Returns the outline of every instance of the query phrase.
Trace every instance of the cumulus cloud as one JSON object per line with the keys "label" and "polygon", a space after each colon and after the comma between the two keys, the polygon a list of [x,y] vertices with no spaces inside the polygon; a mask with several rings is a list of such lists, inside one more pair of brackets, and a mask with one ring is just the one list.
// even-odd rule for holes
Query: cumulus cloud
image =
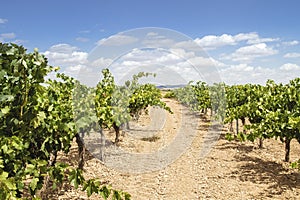
{"label": "cumulus cloud", "polygon": [[192,57],[195,57],[195,52],[191,51],[188,51],[182,48],[171,48],[170,51],[171,52],[176,55],[182,58],[188,59]]}
{"label": "cumulus cloud", "polygon": [[137,73],[141,71],[146,72],[151,72],[157,74],[156,79],[156,83],[172,85],[188,83],[191,80],[203,80],[213,82],[210,80],[217,80],[219,76],[218,75],[217,66],[224,66],[224,64],[214,59],[207,57],[196,56],[194,52],[190,52],[183,49],[176,48],[172,49],[153,49],[134,49],[133,50],[112,63],[110,66],[117,82],[122,82],[122,80],[127,80],[131,78],[133,74]]}
{"label": "cumulus cloud", "polygon": [[50,47],[48,51],[50,52],[63,53],[73,53],[71,52],[75,51],[79,50],[79,48],[74,46],[68,45],[70,44],[60,43],[62,44],[57,44]]}
{"label": "cumulus cloud", "polygon": [[258,38],[251,39],[247,41],[247,44],[255,44],[260,43],[273,42],[281,40],[278,38],[262,38],[256,37]]}
{"label": "cumulus cloud", "polygon": [[233,36],[234,40],[238,42],[242,41],[246,41],[253,40],[260,37],[259,36],[256,32],[251,32],[249,33],[240,33],[236,35]]}
{"label": "cumulus cloud", "polygon": [[202,38],[197,38],[194,40],[197,44],[206,49],[214,49],[223,46],[230,45],[234,45],[237,43],[232,35],[224,34],[220,36],[213,35],[209,35],[205,36]]}
{"label": "cumulus cloud", "polygon": [[202,68],[206,67],[210,68],[211,67],[222,67],[226,66],[225,64],[215,59],[207,57],[203,57],[197,56],[199,57],[195,57],[188,59],[188,62],[192,63],[194,65]]}
{"label": "cumulus cloud", "polygon": [[90,66],[94,67],[107,68],[113,61],[112,59],[100,57],[100,58],[97,59],[91,63],[90,62]]}
{"label": "cumulus cloud", "polygon": [[287,64],[283,64],[280,68],[282,70],[288,71],[299,70],[300,68],[300,66],[296,64],[290,63],[285,63]]}
{"label": "cumulus cloud", "polygon": [[[101,69],[106,68],[114,61],[108,58],[101,57],[95,60],[89,60],[89,53],[87,52],[81,51],[78,47],[67,44],[57,44],[50,47],[47,51],[43,52],[43,53],[48,59],[50,65],[55,66],[60,66],[62,72],[66,74],[75,78],[80,81],[84,84],[91,86],[95,86],[98,82],[101,76]],[[54,78],[52,74],[51,78]]]}
{"label": "cumulus cloud", "polygon": [[[224,48],[224,53],[220,53],[216,55],[223,61],[228,63],[224,63],[217,60],[214,62],[215,66],[219,68],[220,75],[224,81],[229,84],[259,83],[264,84],[267,79],[272,79],[278,82],[286,82],[296,77],[300,74],[300,68],[299,64],[287,63],[281,66],[269,68],[266,62],[259,62],[265,60],[267,56],[272,56],[280,53],[282,46],[291,46],[298,45],[299,41],[295,40],[286,42],[280,42],[281,38],[265,37],[261,37],[257,32],[252,32],[248,33],[241,33],[234,35],[227,34],[215,35],[208,35],[201,38],[196,38],[194,41],[206,50],[210,51],[214,54],[220,51],[212,51],[222,47],[237,47],[232,53],[227,51],[233,48]],[[300,53],[296,52],[285,53],[284,58],[300,58]],[[253,66],[254,63],[262,66]]]}
{"label": "cumulus cloud", "polygon": [[[218,82],[218,77],[221,76],[223,81],[228,84],[241,84],[250,82],[264,84],[267,79],[273,79],[278,82],[285,82],[300,74],[300,68],[298,64],[289,63],[273,68],[265,67],[266,62],[259,62],[259,58],[263,58],[277,54],[283,45],[289,46],[299,44],[296,40],[284,43],[277,38],[266,37],[262,37],[255,32],[245,33],[241,33],[234,35],[227,34],[217,35],[208,35],[201,38],[186,40],[178,40],[166,36],[158,32],[154,31],[146,33],[142,38],[137,36],[121,34],[115,35],[98,41],[97,44],[105,46],[103,52],[97,54],[105,57],[96,58],[91,62],[87,52],[83,52],[77,47],[66,44],[58,44],[51,47],[44,53],[49,59],[50,64],[64,66],[64,71],[70,75],[75,75],[79,73],[94,85],[101,75],[100,71],[105,67],[109,67],[117,80],[129,78],[130,79],[132,75],[141,71],[148,72],[153,72],[158,74],[156,83],[176,84],[177,83],[186,83],[191,80],[203,80],[209,82]],[[212,55],[217,56],[214,58],[208,57],[204,50],[212,50],[226,46],[231,48],[224,48],[224,54],[218,55],[219,51],[212,51]],[[295,52],[285,53],[284,58],[300,58],[300,53]],[[86,40],[80,37],[75,40],[84,42]],[[123,56],[124,48],[127,53]],[[83,71],[89,72],[83,75]],[[277,43],[270,44],[272,41]]]}
{"label": "cumulus cloud", "polygon": [[78,64],[78,63],[82,64],[86,63],[87,55],[87,53],[85,52],[75,52],[77,51],[70,53],[63,53],[50,51],[46,51],[45,53],[44,51],[44,55],[48,58],[50,63],[55,63],[54,65],[58,64],[63,65]]}
{"label": "cumulus cloud", "polygon": [[292,46],[300,44],[299,43],[299,41],[295,40],[291,41],[281,43],[286,46]]}
{"label": "cumulus cloud", "polygon": [[250,72],[254,70],[254,67],[251,66],[243,63],[244,64],[233,65],[229,68],[234,71],[246,72]]}
{"label": "cumulus cloud", "polygon": [[129,44],[134,43],[138,41],[138,38],[132,37],[132,36],[117,34],[119,35],[114,35],[107,38],[104,38],[96,42],[98,43],[95,44],[99,45],[110,46],[120,46]]}
{"label": "cumulus cloud", "polygon": [[255,44],[247,46],[242,47],[238,49],[233,53],[229,56],[225,56],[224,59],[230,59],[234,61],[247,62],[247,63],[258,57],[261,57],[270,56],[278,53],[279,52],[271,47],[268,47],[267,44],[263,43],[257,43],[259,44]]}
{"label": "cumulus cloud", "polygon": [[80,70],[85,68],[88,61],[87,59],[88,55],[88,53],[79,50],[79,48],[68,44],[57,44],[52,46],[46,51],[42,53],[48,58],[48,60],[50,65],[59,66],[63,69],[63,72],[74,77]]}
{"label": "cumulus cloud", "polygon": [[8,22],[8,20],[3,18],[0,18],[0,24],[3,24]]}
{"label": "cumulus cloud", "polygon": [[232,65],[226,68],[221,69],[220,71],[220,75],[222,79],[225,83],[230,85],[237,84],[254,83],[259,84],[263,84],[265,83],[267,79],[274,79],[275,77],[274,75],[276,74],[275,70],[265,67],[257,67],[251,66],[247,64],[240,64],[236,65]]}
{"label": "cumulus cloud", "polygon": [[219,72],[222,79],[225,83],[230,85],[237,84],[244,84],[249,83],[260,84],[264,85],[268,79],[271,79],[278,83],[287,83],[291,80],[298,77],[298,75],[300,72],[300,67],[295,64],[288,63],[279,67],[271,68],[264,66],[252,66],[248,64],[229,65],[229,66],[220,69]]}
{"label": "cumulus cloud", "polygon": [[148,47],[165,47],[163,46],[169,47],[174,45],[175,43],[175,41],[174,40],[167,37],[163,35],[159,35],[159,34],[154,32],[150,32],[146,35],[147,37],[142,42],[142,44],[147,46]]}
{"label": "cumulus cloud", "polygon": [[170,53],[168,54],[167,54],[157,58],[156,61],[157,62],[163,64],[175,64],[182,59],[182,58],[177,55]]}
{"label": "cumulus cloud", "polygon": [[166,54],[167,51],[163,49],[151,49],[153,48],[145,49],[147,48],[141,49],[135,48],[130,52],[128,53],[123,56],[122,57],[123,60],[132,61],[146,62],[150,62]]}
{"label": "cumulus cloud", "polygon": [[172,48],[168,50],[164,49],[134,49],[130,52],[123,56],[122,56],[121,60],[125,60],[126,65],[132,64],[137,66],[138,65],[149,64],[154,63],[158,63],[161,65],[175,65],[179,63],[185,62],[189,62],[189,66],[192,63],[197,66],[224,66],[224,64],[212,58],[208,57],[198,56],[193,52],[178,48]]}
{"label": "cumulus cloud", "polygon": [[299,58],[300,57],[300,53],[292,52],[294,53],[288,53],[284,55],[284,58]]}
{"label": "cumulus cloud", "polygon": [[204,48],[198,44],[193,40],[185,40],[187,41],[176,42],[178,43],[174,44],[173,48],[176,48],[188,50],[192,52],[202,52],[202,54],[206,53],[204,52]]}
{"label": "cumulus cloud", "polygon": [[194,41],[199,45],[205,49],[208,50],[212,50],[220,47],[237,45],[239,42],[246,41],[247,44],[254,44],[261,43],[278,41],[280,39],[278,38],[262,38],[255,32],[251,32],[249,33],[240,33],[235,35],[223,34],[219,36],[215,35],[209,35],[205,36],[202,38],[196,38]]}
{"label": "cumulus cloud", "polygon": [[149,32],[149,34],[148,32],[146,36],[150,37],[149,36],[151,37],[152,36],[157,36],[159,34],[156,32]]}

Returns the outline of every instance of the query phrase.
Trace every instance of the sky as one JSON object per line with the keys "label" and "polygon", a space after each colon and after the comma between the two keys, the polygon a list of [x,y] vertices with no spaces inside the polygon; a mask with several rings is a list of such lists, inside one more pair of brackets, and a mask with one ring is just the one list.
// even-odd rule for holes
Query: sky
{"label": "sky", "polygon": [[156,0],[147,1],[135,0],[118,1],[114,0],[62,1],[29,0],[25,1],[15,0],[6,1],[0,0],[0,42],[12,42],[25,46],[30,53],[35,47],[48,58],[49,64],[61,67],[61,71],[79,79],[85,76],[85,81],[97,79],[102,68],[109,67],[120,80],[140,70],[154,72],[159,74],[157,81],[166,84],[179,84],[189,80],[201,79],[207,82],[222,81],[228,84],[258,83],[263,85],[268,78],[283,83],[300,76],[300,0],[187,0],[183,1],[169,0],[160,1]]}

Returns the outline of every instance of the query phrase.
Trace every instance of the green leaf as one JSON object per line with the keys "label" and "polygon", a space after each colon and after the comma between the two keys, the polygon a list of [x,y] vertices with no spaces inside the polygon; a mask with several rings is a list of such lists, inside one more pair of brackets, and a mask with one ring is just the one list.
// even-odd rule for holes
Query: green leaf
{"label": "green leaf", "polygon": [[39,180],[39,178],[33,178],[30,183],[29,187],[30,187],[32,191],[35,191],[37,188],[37,184]]}
{"label": "green leaf", "polygon": [[48,109],[49,112],[53,110],[54,106],[52,105],[50,105]]}
{"label": "green leaf", "polygon": [[110,196],[111,192],[111,191],[107,186],[103,186],[100,190],[100,194],[105,200]]}
{"label": "green leaf", "polygon": [[14,97],[13,95],[0,95],[0,102],[4,102],[11,101],[15,98]]}
{"label": "green leaf", "polygon": [[124,197],[125,195],[125,200],[130,200],[131,199],[131,195],[127,193],[125,193]]}
{"label": "green leaf", "polygon": [[120,192],[115,190],[113,193],[112,199],[115,200],[121,200],[122,199],[120,193]]}
{"label": "green leaf", "polygon": [[89,198],[92,194],[92,188],[90,184],[89,187],[88,185],[86,189],[87,193],[87,195]]}
{"label": "green leaf", "polygon": [[9,113],[10,109],[7,105],[6,107],[5,107],[1,109],[1,113],[4,114],[4,115]]}
{"label": "green leaf", "polygon": [[4,151],[2,152],[6,154],[8,151],[8,147],[5,143],[4,145],[2,145],[1,149]]}
{"label": "green leaf", "polygon": [[231,133],[226,133],[225,135],[225,139],[229,141],[233,141],[235,138],[233,134]]}
{"label": "green leaf", "polygon": [[25,60],[22,60],[22,65],[26,68],[28,68],[27,64]]}
{"label": "green leaf", "polygon": [[38,112],[38,117],[37,117],[39,121],[44,121],[45,118],[46,120],[46,116],[45,112],[41,111]]}
{"label": "green leaf", "polygon": [[5,179],[7,180],[3,181],[6,186],[9,190],[16,190],[17,189],[16,185],[13,180],[12,178],[8,179]]}
{"label": "green leaf", "polygon": [[4,171],[0,174],[0,180],[6,180],[8,176],[8,173]]}

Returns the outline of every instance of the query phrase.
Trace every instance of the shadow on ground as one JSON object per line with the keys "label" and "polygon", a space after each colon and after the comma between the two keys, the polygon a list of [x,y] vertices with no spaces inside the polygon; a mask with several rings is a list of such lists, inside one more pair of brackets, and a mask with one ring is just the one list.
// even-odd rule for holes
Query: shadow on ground
{"label": "shadow on ground", "polygon": [[[221,150],[232,149],[236,149],[239,153],[233,157],[240,163],[241,163],[236,170],[230,172],[229,176],[235,179],[238,179],[243,182],[251,182],[255,184],[261,184],[264,188],[266,184],[270,186],[265,188],[262,192],[256,197],[260,199],[271,198],[279,198],[285,192],[289,191],[293,191],[300,188],[300,173],[288,167],[289,163],[285,163],[281,161],[277,161],[269,160],[265,158],[256,157],[255,155],[259,155],[263,151],[267,151],[267,149],[258,149],[257,145],[253,143],[253,145],[237,142],[227,142],[221,146],[216,147]],[[221,139],[225,140],[222,136]]]}

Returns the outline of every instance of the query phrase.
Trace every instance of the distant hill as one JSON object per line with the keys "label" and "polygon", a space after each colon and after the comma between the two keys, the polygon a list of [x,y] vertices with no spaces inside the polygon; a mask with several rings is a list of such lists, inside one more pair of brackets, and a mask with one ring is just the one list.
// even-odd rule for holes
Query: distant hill
{"label": "distant hill", "polygon": [[158,85],[157,88],[162,89],[172,89],[181,88],[187,86],[184,84],[180,84],[176,85]]}

